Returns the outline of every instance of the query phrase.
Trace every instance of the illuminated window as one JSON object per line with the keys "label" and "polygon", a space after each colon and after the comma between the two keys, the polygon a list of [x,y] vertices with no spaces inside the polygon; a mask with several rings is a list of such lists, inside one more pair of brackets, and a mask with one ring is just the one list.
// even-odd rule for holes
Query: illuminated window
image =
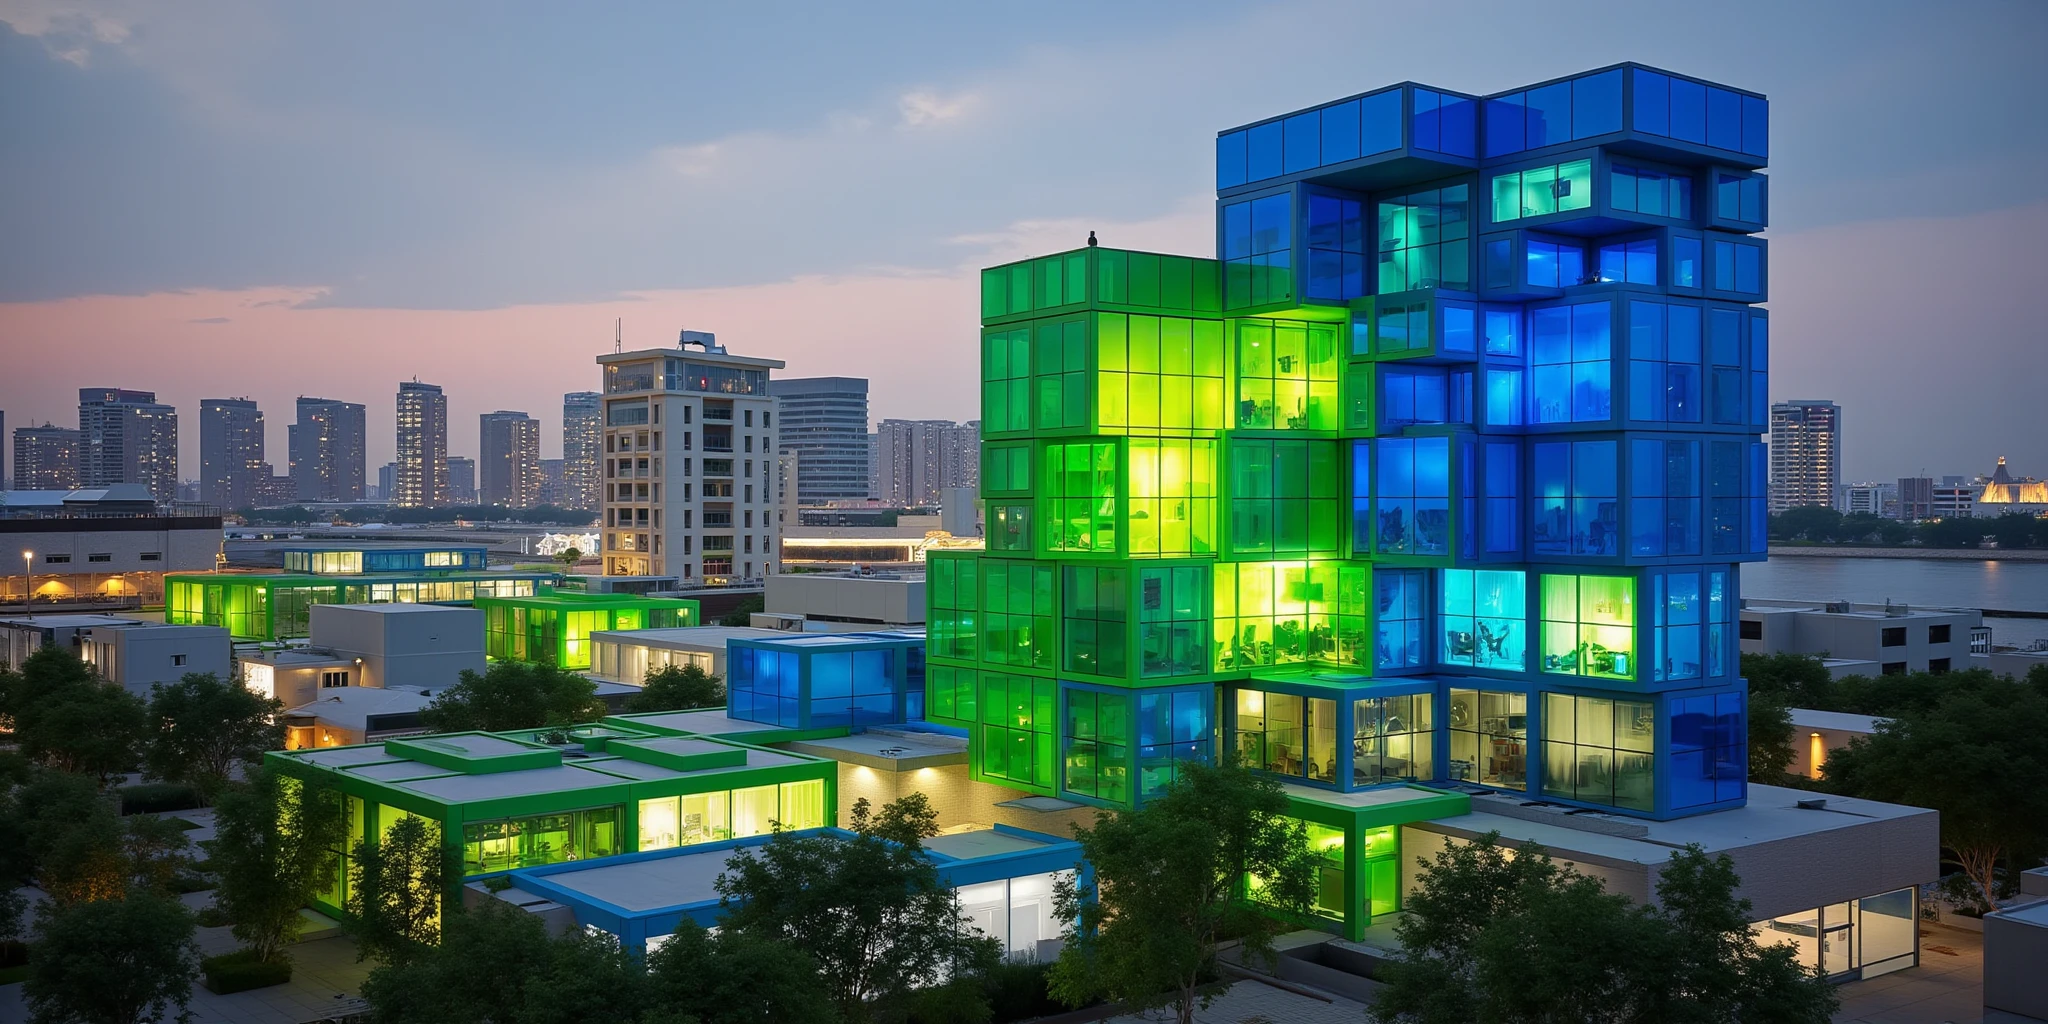
{"label": "illuminated window", "polygon": [[983,419],[986,430],[993,433],[1031,430],[1030,413],[1030,327],[1011,328],[985,331],[983,337]]}
{"label": "illuminated window", "polygon": [[1065,611],[1062,627],[1064,650],[1062,665],[1067,672],[1122,678],[1127,672],[1127,641],[1129,568],[1070,566],[1065,568]]}
{"label": "illuminated window", "polygon": [[1533,168],[1497,175],[1491,179],[1492,219],[1493,223],[1507,223],[1522,219],[1591,208],[1592,202],[1592,169],[1590,160],[1578,160],[1556,165]]}
{"label": "illuminated window", "polygon": [[1526,669],[1526,574],[1519,571],[1474,570],[1449,569],[1441,571],[1439,604],[1443,635],[1437,657],[1442,664],[1519,671]]}
{"label": "illuminated window", "polygon": [[1544,694],[1544,775],[1542,789],[1543,795],[1640,811],[1654,810],[1653,764],[1656,729],[1654,706],[1649,702],[1551,693]]}
{"label": "illuminated window", "polygon": [[1095,315],[1097,339],[1097,387],[1099,424],[1103,428],[1219,430],[1227,426],[1224,407],[1225,354],[1222,322],[1175,317],[1099,313]]}
{"label": "illuminated window", "polygon": [[1044,452],[1043,485],[1040,495],[1045,537],[1044,550],[1112,554],[1117,552],[1117,445],[1111,441],[1048,445]]}
{"label": "illuminated window", "polygon": [[1244,319],[1236,321],[1238,366],[1236,427],[1251,429],[1334,430],[1338,425],[1339,338],[1337,325]]}
{"label": "illuminated window", "polygon": [[1353,784],[1359,786],[1433,779],[1433,694],[1423,693],[1358,699],[1354,701]]}
{"label": "illuminated window", "polygon": [[988,672],[981,674],[978,704],[981,715],[978,731],[973,775],[1040,792],[1051,792],[1055,761],[1054,742],[1057,731],[1055,684],[1049,679]]}
{"label": "illuminated window", "polygon": [[1470,186],[1461,184],[1389,198],[1376,203],[1378,252],[1377,293],[1383,295],[1412,290],[1442,288],[1457,290],[1471,290],[1471,243]]}
{"label": "illuminated window", "polygon": [[1139,622],[1140,676],[1151,678],[1208,674],[1211,624],[1207,604],[1211,588],[1208,568],[1204,566],[1145,568],[1139,569]]}
{"label": "illuminated window", "polygon": [[1128,442],[1130,496],[1127,521],[1130,552],[1134,555],[1206,555],[1217,551],[1216,498],[1217,442],[1209,439],[1133,438]]}
{"label": "illuminated window", "polygon": [[1293,221],[1292,195],[1284,193],[1224,205],[1222,210],[1225,308],[1234,309],[1292,301],[1294,297],[1294,269],[1292,265]]}
{"label": "illuminated window", "polygon": [[1611,419],[1611,305],[1606,301],[1536,309],[1531,312],[1532,401],[1532,423],[1595,422]]}
{"label": "illuminated window", "polygon": [[1229,443],[1231,491],[1231,550],[1241,554],[1336,556],[1342,549],[1335,512],[1342,484],[1338,442],[1241,439]]}
{"label": "illuminated window", "polygon": [[1620,680],[1635,680],[1635,580],[1629,577],[1544,574],[1541,579],[1542,624],[1541,672]]}
{"label": "illuminated window", "polygon": [[1221,563],[1215,566],[1214,607],[1218,671],[1318,660],[1347,665],[1367,664],[1369,616],[1367,602],[1374,570],[1364,565],[1329,563]]}
{"label": "illuminated window", "polygon": [[993,664],[1045,669],[1053,668],[1054,588],[1054,567],[1046,564],[987,558],[978,564],[984,593],[981,605],[981,660]]}
{"label": "illuminated window", "polygon": [[1527,761],[1527,694],[1515,692],[1456,689],[1450,690],[1449,715],[1450,759],[1446,768],[1446,778],[1507,789],[1526,790]]}

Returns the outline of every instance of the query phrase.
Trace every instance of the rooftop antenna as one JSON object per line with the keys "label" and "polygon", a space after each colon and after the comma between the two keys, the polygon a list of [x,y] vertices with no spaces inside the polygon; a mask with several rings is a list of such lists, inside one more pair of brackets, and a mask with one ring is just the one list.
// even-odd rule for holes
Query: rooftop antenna
{"label": "rooftop antenna", "polygon": [[623,341],[623,322],[622,317],[615,319],[615,354],[622,353]]}

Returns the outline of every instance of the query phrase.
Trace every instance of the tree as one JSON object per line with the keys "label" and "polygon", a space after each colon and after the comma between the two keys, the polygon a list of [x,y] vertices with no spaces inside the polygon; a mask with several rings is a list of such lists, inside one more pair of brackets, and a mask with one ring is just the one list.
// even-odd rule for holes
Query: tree
{"label": "tree", "polygon": [[[918,990],[954,983],[967,988],[967,976],[988,968],[1001,957],[996,941],[962,928],[957,895],[941,881],[935,866],[924,854],[922,840],[936,834],[937,814],[919,792],[892,802],[876,814],[865,799],[856,803],[849,826],[854,835],[848,839],[800,836],[780,831],[757,850],[740,849],[729,860],[716,885],[723,899],[722,932],[807,951],[816,961],[823,984],[841,1019],[850,1022],[899,1016],[919,997]],[[966,1006],[963,1019],[987,1018],[987,1005]]]}
{"label": "tree", "polygon": [[78,657],[59,648],[46,646],[25,660],[22,671],[8,680],[0,711],[12,721],[20,751],[32,760],[60,770],[96,776],[103,784],[110,776],[127,770],[134,762],[146,718],[141,701],[120,687],[102,683]]}
{"label": "tree", "polygon": [[1781,785],[1791,781],[1787,771],[1794,757],[1793,745],[1795,733],[1789,707],[1780,693],[1758,693],[1753,691],[1749,697],[1747,714],[1749,780],[1764,784]]}
{"label": "tree", "polygon": [[687,665],[665,665],[647,672],[642,690],[626,698],[625,707],[628,712],[646,712],[725,707],[726,695],[722,681],[695,663]]}
{"label": "tree", "polygon": [[[1287,800],[1279,784],[1235,763],[1215,767],[1185,762],[1168,790],[1139,808],[1098,815],[1095,824],[1075,831],[1094,876],[1092,882],[1063,881],[1056,890],[1055,913],[1068,922],[1065,946],[1049,975],[1053,995],[1077,1007],[1103,996],[1137,1007],[1172,1006],[1182,1024],[1189,1024],[1202,998],[1199,987],[1213,974],[1216,944],[1224,936],[1241,936],[1246,954],[1271,959],[1272,938],[1283,927],[1268,911],[1305,916],[1312,904],[1319,869],[1307,846],[1305,826],[1286,816]],[[1259,897],[1265,912],[1248,900],[1247,879],[1263,879]]]}
{"label": "tree", "polygon": [[175,1007],[181,1011],[189,1004],[192,977],[198,969],[198,949],[193,939],[196,923],[192,912],[174,898],[135,891],[124,898],[99,900],[46,910],[36,924],[24,994],[30,1008],[32,1024],[134,1024],[167,1020]]}
{"label": "tree", "polygon": [[1769,519],[1769,534],[1773,539],[1790,540],[1802,540],[1819,543],[1833,540],[1841,527],[1842,515],[1827,506],[1803,506],[1789,509]]}
{"label": "tree", "polygon": [[358,842],[353,849],[345,926],[358,942],[359,960],[374,956],[386,964],[406,964],[439,941],[443,898],[450,872],[448,851],[444,847],[439,824],[409,813],[383,832],[379,843]]}
{"label": "tree", "polygon": [[322,871],[331,867],[331,851],[344,839],[345,829],[338,801],[330,790],[308,790],[302,782],[261,769],[245,784],[230,787],[221,795],[216,814],[216,835],[211,862],[218,879],[214,902],[231,922],[234,936],[262,961],[275,962],[286,958],[286,948],[295,941],[304,923],[299,911],[322,889]]}
{"label": "tree", "polygon": [[595,697],[596,684],[582,675],[555,666],[522,662],[499,662],[481,674],[465,670],[456,685],[443,692],[419,714],[424,725],[436,732],[479,731],[495,732],[597,721],[607,713],[604,704]]}
{"label": "tree", "polygon": [[1811,655],[1788,653],[1770,654],[1743,654],[1740,658],[1740,672],[1748,680],[1751,696],[1775,695],[1788,707],[1831,709],[1835,682],[1821,659]]}
{"label": "tree", "polygon": [[192,784],[203,800],[210,801],[228,781],[235,767],[258,764],[264,752],[283,747],[282,703],[210,674],[186,674],[177,684],[153,686],[148,712],[150,734],[145,764],[157,778]]}
{"label": "tree", "polygon": [[1923,521],[1918,528],[1919,539],[1927,546],[1945,548],[1977,548],[1986,531],[1983,523],[1966,516]]}
{"label": "tree", "polygon": [[117,898],[136,885],[162,893],[186,866],[187,836],[176,824],[150,816],[119,817],[112,803],[89,777],[43,770],[20,789],[16,802],[26,869],[55,904],[63,905]]}
{"label": "tree", "polygon": [[52,693],[65,689],[92,685],[97,681],[88,666],[74,654],[54,646],[44,646],[25,659],[20,672],[0,672],[0,714],[18,731],[22,712],[39,704]]}
{"label": "tree", "polygon": [[1747,927],[1748,902],[1734,896],[1738,880],[1728,857],[1709,858],[1695,846],[1674,854],[1664,868],[1657,889],[1661,906],[1638,906],[1567,866],[1558,866],[1540,846],[1505,849],[1494,834],[1471,843],[1450,845],[1428,861],[1396,927],[1403,951],[1384,966],[1379,977],[1386,985],[1370,1014],[1383,1024],[1450,1024],[1478,1020],[1511,1024],[1563,1021],[1627,1024],[1705,1024],[1729,1021],[1819,1024],[1830,1020],[1837,998],[1822,978],[1799,965],[1787,947],[1759,947]]}
{"label": "tree", "polygon": [[804,948],[722,929],[716,936],[685,918],[672,936],[648,958],[651,1003],[707,1024],[825,1024],[835,1019],[835,1011],[815,961]]}
{"label": "tree", "polygon": [[577,547],[569,546],[555,556],[556,560],[562,563],[565,569],[574,567],[583,559],[584,553]]}
{"label": "tree", "polygon": [[1930,808],[1939,812],[1942,844],[1979,892],[1980,912],[1993,906],[1997,863],[2015,853],[2037,854],[2048,845],[2048,746],[2040,738],[2048,733],[2048,700],[2031,686],[2005,678],[1993,678],[1976,687],[1947,694],[1926,709],[1907,708],[1879,726],[1877,732],[1832,753],[1824,767],[1824,781],[1830,790],[1852,796]]}
{"label": "tree", "polygon": [[719,625],[731,627],[744,627],[751,624],[751,614],[765,611],[765,595],[756,594],[745,597],[730,611],[723,615],[718,621]]}
{"label": "tree", "polygon": [[594,936],[580,929],[552,938],[539,918],[494,900],[475,910],[449,914],[442,942],[373,969],[361,990],[382,1024],[568,1024],[585,1019],[634,1023],[646,1007],[646,978],[611,936]]}

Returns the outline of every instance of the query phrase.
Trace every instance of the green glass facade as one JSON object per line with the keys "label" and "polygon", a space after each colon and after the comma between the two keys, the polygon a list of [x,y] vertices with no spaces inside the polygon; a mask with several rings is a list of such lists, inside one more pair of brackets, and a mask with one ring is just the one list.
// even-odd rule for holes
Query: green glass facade
{"label": "green glass facade", "polygon": [[311,606],[323,604],[416,603],[470,604],[481,599],[531,596],[557,578],[551,574],[526,572],[394,573],[336,575],[183,573],[165,575],[165,621],[170,624],[224,626],[235,640],[270,641],[308,636]]}
{"label": "green glass facade", "polygon": [[534,662],[569,669],[589,669],[592,662],[592,633],[602,630],[628,630],[695,626],[699,624],[699,603],[693,600],[552,591],[545,587],[531,596],[479,598],[473,603],[486,615],[485,654],[492,660]]}

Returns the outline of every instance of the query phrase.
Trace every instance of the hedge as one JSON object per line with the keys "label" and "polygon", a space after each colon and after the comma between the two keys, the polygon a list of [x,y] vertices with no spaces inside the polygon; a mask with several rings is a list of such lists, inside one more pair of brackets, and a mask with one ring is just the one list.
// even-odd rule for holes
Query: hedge
{"label": "hedge", "polygon": [[118,791],[121,798],[121,814],[158,813],[196,809],[204,806],[195,788],[188,785],[173,783],[144,783],[121,787]]}
{"label": "hedge", "polygon": [[234,952],[204,959],[201,964],[205,987],[216,994],[228,994],[286,983],[291,979],[292,965],[288,960],[274,963],[259,961],[251,950],[239,950]]}

